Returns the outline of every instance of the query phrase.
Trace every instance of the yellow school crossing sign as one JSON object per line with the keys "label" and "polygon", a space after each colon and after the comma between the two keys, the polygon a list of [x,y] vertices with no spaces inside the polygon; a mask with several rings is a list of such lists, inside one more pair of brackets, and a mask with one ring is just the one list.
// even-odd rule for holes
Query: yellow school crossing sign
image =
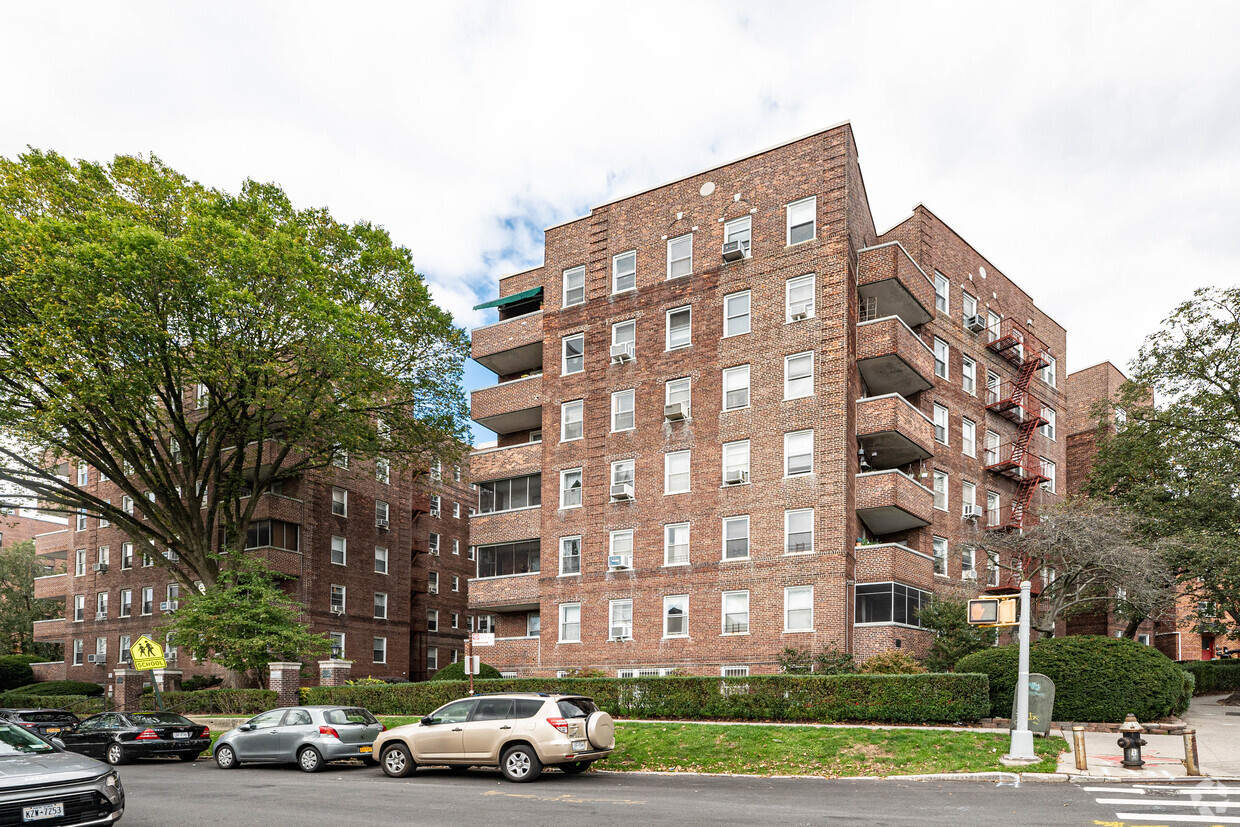
{"label": "yellow school crossing sign", "polygon": [[162,646],[146,635],[142,635],[129,647],[134,670],[166,669],[167,664]]}

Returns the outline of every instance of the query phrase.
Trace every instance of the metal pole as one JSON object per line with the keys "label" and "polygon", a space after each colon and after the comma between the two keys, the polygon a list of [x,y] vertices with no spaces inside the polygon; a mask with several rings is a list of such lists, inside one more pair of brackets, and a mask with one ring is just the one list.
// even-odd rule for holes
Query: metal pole
{"label": "metal pole", "polygon": [[472,669],[473,665],[472,656],[472,634],[467,638],[466,645],[466,670],[469,676],[469,691],[468,693],[471,697],[474,693],[474,677]]}
{"label": "metal pole", "polygon": [[1018,761],[1036,761],[1037,757],[1033,746],[1033,736],[1028,727],[1028,694],[1029,672],[1030,622],[1030,599],[1031,583],[1027,580],[1021,581],[1019,640],[1019,671],[1016,689],[1016,699],[1017,705],[1015,726],[1011,733],[1010,751],[1007,758]]}
{"label": "metal pole", "polygon": [[158,683],[154,675],[154,671],[152,668],[149,673],[153,688],[158,710],[162,712],[166,711],[164,705]]}
{"label": "metal pole", "polygon": [[1198,759],[1196,736],[1194,729],[1186,729],[1183,734],[1185,750],[1185,757],[1184,761],[1186,769],[1186,775],[1191,776],[1201,776]]}
{"label": "metal pole", "polygon": [[1084,731],[1084,726],[1072,726],[1073,740],[1073,748],[1076,769],[1083,772],[1087,771],[1087,760]]}

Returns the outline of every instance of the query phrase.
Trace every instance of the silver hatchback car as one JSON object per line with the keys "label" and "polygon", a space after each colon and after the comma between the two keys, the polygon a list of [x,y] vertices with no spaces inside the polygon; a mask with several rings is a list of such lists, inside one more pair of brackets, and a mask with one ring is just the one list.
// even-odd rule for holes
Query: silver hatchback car
{"label": "silver hatchback car", "polygon": [[248,762],[294,763],[305,772],[316,772],[324,768],[327,762],[350,757],[360,757],[372,763],[373,743],[376,737],[387,728],[368,711],[357,707],[327,706],[300,706],[270,710],[223,734],[216,743],[213,753],[217,765],[222,769],[231,769]]}

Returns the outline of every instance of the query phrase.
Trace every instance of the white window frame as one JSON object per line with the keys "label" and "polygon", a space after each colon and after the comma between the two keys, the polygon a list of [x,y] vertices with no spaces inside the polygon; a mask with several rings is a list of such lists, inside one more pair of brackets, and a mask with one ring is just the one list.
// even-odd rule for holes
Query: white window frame
{"label": "white window frame", "polygon": [[949,473],[935,468],[933,475],[934,509],[941,511],[948,511],[950,505],[948,488],[949,482]]}
{"label": "white window frame", "polygon": [[[693,232],[667,239],[667,269],[666,280],[693,275]],[[674,274],[673,271],[676,265],[684,261],[688,261],[688,269],[683,272]],[[673,247],[683,243],[687,243],[687,254],[680,254],[684,250],[678,251],[674,258]]]}
{"label": "white window frame", "polygon": [[[563,469],[560,473],[560,493],[559,508],[563,509],[574,508],[579,508],[583,506],[583,498],[584,478],[583,469],[579,467],[570,469]],[[571,487],[567,487],[569,480],[575,474],[577,478],[576,503],[569,504],[567,495],[572,491]]]}
{"label": "white window frame", "polygon": [[[692,305],[685,305],[669,309],[665,313],[665,350],[668,351],[676,350],[692,346]],[[689,321],[687,326],[688,334],[686,341],[680,344],[673,344],[672,335],[673,330],[672,323],[672,318],[673,314],[678,314],[683,312],[688,314]]]}
{"label": "white window frame", "polygon": [[977,314],[977,298],[963,289],[962,291],[962,304],[963,318],[967,319],[969,317]]}
{"label": "white window frame", "polygon": [[348,518],[348,490],[338,487],[332,487],[332,516]]}
{"label": "white window frame", "polygon": [[[389,573],[389,548],[376,546],[375,549],[375,560],[374,573],[386,575]],[[379,567],[382,562],[382,568]]]}
{"label": "white window frame", "polygon": [[[581,535],[559,537],[558,548],[558,576],[579,576],[581,572],[582,540]],[[566,564],[571,561],[575,563],[575,571],[572,566]],[[575,554],[567,553],[575,549]]]}
{"label": "white window frame", "polygon": [[634,529],[626,529],[614,530],[609,532],[609,556],[616,555],[627,555],[631,560],[633,555],[634,539]]}
{"label": "white window frame", "polygon": [[374,592],[374,619],[388,619],[388,594],[385,592]]}
{"label": "white window frame", "polygon": [[1052,356],[1046,355],[1045,357],[1049,364],[1039,369],[1038,374],[1044,383],[1051,387],[1056,387],[1057,383],[1056,371],[1057,369],[1057,360]]}
{"label": "white window frame", "polygon": [[[631,291],[636,289],[636,250],[631,250],[612,257],[612,293],[617,294]],[[633,285],[626,287],[620,287],[619,282],[622,277],[630,277]],[[631,271],[627,270],[622,272],[621,265],[627,259],[631,265]]]}
{"label": "white window frame", "polygon": [[966,417],[962,417],[962,453],[972,458],[976,458],[976,423],[972,420]]}
{"label": "white window frame", "polygon": [[936,377],[948,380],[949,375],[950,345],[944,340],[938,337],[934,337],[934,373]]}
{"label": "white window frame", "polygon": [[[680,451],[668,452],[664,454],[665,460],[665,480],[664,495],[670,495],[691,492],[691,450],[682,450]],[[671,489],[673,473],[672,468],[673,462],[679,461],[682,457],[686,467],[684,472],[677,472],[677,476],[683,474],[687,480],[684,488]]]}
{"label": "white window frame", "polygon": [[[789,432],[784,434],[783,469],[785,478],[807,476],[814,474],[814,431],[810,429]],[[797,457],[806,455],[802,453],[793,454],[789,451],[793,445],[802,439],[808,434],[808,446],[809,466],[807,471],[790,472],[790,462],[794,456]]]}
{"label": "white window frame", "polygon": [[[562,337],[562,348],[561,371],[562,376],[574,375],[580,373],[584,373],[585,351],[584,333],[580,332]],[[580,341],[580,354],[570,357],[569,352],[570,343]],[[570,370],[569,363],[569,358],[576,359],[580,359],[580,367],[575,370]]]}
{"label": "white window frame", "polygon": [[[629,458],[627,459],[613,461],[611,464],[611,485],[622,484],[626,483],[634,486],[635,493],[635,459]],[[626,470],[627,465],[628,475],[621,473]]]}
{"label": "white window frame", "polygon": [[744,472],[746,480],[744,484],[748,484],[750,471],[751,455],[750,440],[745,439],[728,442],[722,445],[722,466],[723,484],[727,485],[728,474],[732,471],[740,471]]}
{"label": "white window frame", "polygon": [[[816,196],[809,196],[787,204],[785,209],[786,215],[786,246],[791,247],[817,238],[816,232],[817,226]],[[811,236],[794,242],[792,236],[794,227],[802,227],[808,222],[812,228]],[[808,206],[809,222],[802,220],[794,224],[794,213],[804,212]]]}
{"label": "white window frame", "polygon": [[[633,602],[632,598],[609,600],[609,613],[608,636],[609,640],[633,640]],[[626,607],[628,616],[627,623],[627,633],[617,636],[613,634],[617,626],[624,626],[624,616]],[[620,623],[616,622],[618,613],[620,617]]]}
{"label": "white window frame", "polygon": [[335,584],[330,584],[329,599],[329,607],[336,607],[338,604],[342,611],[347,610],[347,589],[345,585]]}
{"label": "white window frame", "polygon": [[1056,433],[1057,417],[1055,409],[1048,406],[1043,406],[1041,411],[1042,415],[1048,421],[1044,424],[1039,426],[1039,432],[1051,441],[1056,441]]}
{"label": "white window frame", "polygon": [[[584,265],[579,265],[562,271],[562,307],[566,308],[584,304],[586,300],[586,269]],[[569,301],[569,292],[579,290],[581,291],[581,297],[579,301]],[[580,277],[580,287],[569,287],[570,279],[575,281],[578,276]]]}
{"label": "white window frame", "polygon": [[[561,442],[577,441],[584,438],[584,400],[579,399],[561,403]],[[580,433],[574,436],[569,436],[569,425],[576,425],[580,427]]]}
{"label": "white window frame", "polygon": [[[814,632],[814,585],[784,587],[784,632]],[[801,626],[794,626],[789,619],[793,611],[802,613],[808,611],[809,617],[808,624]],[[808,608],[792,608],[793,597],[800,596],[808,594]]]}
{"label": "white window frame", "polygon": [[[573,603],[560,603],[558,609],[559,622],[558,637],[558,643],[581,643],[581,605],[578,601]],[[576,625],[576,636],[572,638],[565,637],[566,628]],[[570,619],[575,611],[575,620]]]}
{"label": "white window frame", "polygon": [[[784,399],[789,400],[809,397],[815,395],[815,351],[806,351],[789,355],[784,357]],[[793,376],[792,372],[794,360],[800,362],[808,359],[808,373],[803,373]],[[805,383],[807,379],[808,389],[803,388],[801,392],[793,393],[792,387],[794,382]]]}
{"label": "white window frame", "polygon": [[[724,296],[723,338],[727,338],[747,334],[752,331],[752,312],[751,291],[744,290]],[[744,301],[744,312],[736,312],[731,306],[733,302]],[[734,329],[732,328],[743,326],[743,329]]]}
{"label": "white window frame", "polygon": [[[742,515],[734,515],[722,518],[722,524],[721,537],[722,541],[721,554],[721,559],[725,561],[746,560],[751,559],[751,524],[750,515],[744,514]],[[739,524],[744,526],[745,555],[730,555],[728,544],[730,539],[742,539],[738,537],[729,538],[729,525]]]}
{"label": "white window frame", "polygon": [[[788,279],[785,283],[785,323],[789,324],[794,323],[792,310],[793,304],[792,295],[794,291],[802,288],[805,284],[809,285],[808,309],[805,320],[816,318],[816,273],[810,273]],[[797,301],[799,305],[807,302]]]}
{"label": "white window frame", "polygon": [[934,567],[933,573],[937,576],[948,577],[948,564],[949,544],[947,539],[942,537],[934,536],[932,539],[932,544]]}
{"label": "white window frame", "polygon": [[[682,639],[690,637],[688,620],[689,616],[689,597],[686,593],[678,595],[668,595],[663,598],[663,638],[668,639]],[[681,608],[681,614],[679,618],[682,622],[683,632],[672,633],[669,628],[669,613],[672,608]]]}
{"label": "white window frame", "polygon": [[935,301],[937,311],[946,314],[950,312],[950,279],[935,269],[934,275]]}
{"label": "white window frame", "polygon": [[[721,592],[721,636],[741,636],[750,634],[751,618],[750,595],[749,590],[733,590]],[[745,626],[744,631],[727,631],[728,601],[730,597],[739,598],[743,596],[744,602]]]}
{"label": "white window frame", "polygon": [[987,526],[996,526],[1000,524],[1002,504],[1001,494],[997,492],[987,490]]}
{"label": "white window frame", "polygon": [[976,506],[976,491],[977,487],[975,483],[967,481],[962,481],[962,495],[961,499],[962,505],[962,513],[970,506]]}
{"label": "white window frame", "polygon": [[[635,430],[635,389],[627,389],[613,392],[611,396],[611,433]],[[625,427],[620,427],[618,423],[621,417],[627,413],[630,423]],[[627,400],[627,410],[624,408]]]}
{"label": "white window frame", "polygon": [[372,662],[376,664],[386,664],[387,644],[387,636],[374,636],[372,647]]}
{"label": "white window frame", "polygon": [[[815,541],[815,508],[806,508],[786,509],[784,513],[784,555],[790,555],[813,554]],[[809,514],[809,549],[798,551],[792,550],[790,525],[794,516],[802,516]],[[804,532],[796,532],[799,534]]]}
{"label": "white window frame", "polygon": [[1051,460],[1044,457],[1040,457],[1042,474],[1049,479],[1041,484],[1041,489],[1049,493],[1056,493],[1056,488],[1057,482],[1056,478],[1057,474],[1056,464]]}
{"label": "white window frame", "polygon": [[[664,567],[687,566],[691,565],[691,525],[688,521],[678,523],[669,523],[664,526]],[[683,545],[685,549],[683,561],[672,561],[672,548]],[[684,534],[684,543],[672,543],[673,533],[683,529]]]}
{"label": "white window frame", "polygon": [[[975,579],[976,575],[976,550],[973,546],[965,545],[961,547],[961,579]],[[971,571],[974,575],[974,578],[969,578],[968,575]]]}
{"label": "white window frame", "polygon": [[[612,324],[611,329],[611,343],[612,347],[622,344],[629,344],[632,356],[635,358],[636,345],[636,319],[631,319]],[[622,331],[627,331],[630,335],[626,338],[622,339],[617,335]]]}
{"label": "white window frame", "polygon": [[330,542],[330,562],[334,565],[347,566],[347,539],[341,536],[333,535]]}
{"label": "white window frame", "polygon": [[683,403],[687,411],[686,417],[692,416],[692,377],[679,377],[672,379],[666,380],[664,384],[665,388],[665,396],[664,405],[668,406],[678,402]]}
{"label": "white window frame", "polygon": [[945,406],[937,402],[933,404],[933,414],[934,438],[937,443],[945,445],[949,445],[949,430],[950,418],[949,409]]}
{"label": "white window frame", "polygon": [[977,374],[976,361],[967,355],[962,357],[962,387],[965,392],[976,397],[976,378]]}
{"label": "white window frame", "polygon": [[[750,257],[752,245],[752,216],[746,215],[726,222],[724,226],[724,244],[739,239],[745,258]],[[733,235],[743,235],[745,238],[733,239]]]}
{"label": "white window frame", "polygon": [[[722,397],[721,404],[723,410],[742,410],[750,407],[751,387],[751,366],[746,364],[723,369],[722,374]],[[729,388],[734,376],[738,378],[744,376],[745,405],[733,406],[728,405],[728,397],[729,391],[741,391],[741,386]]]}

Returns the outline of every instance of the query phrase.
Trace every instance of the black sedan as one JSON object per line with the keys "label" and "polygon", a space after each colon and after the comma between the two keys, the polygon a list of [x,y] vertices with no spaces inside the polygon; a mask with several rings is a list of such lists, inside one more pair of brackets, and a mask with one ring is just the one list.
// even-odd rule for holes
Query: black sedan
{"label": "black sedan", "polygon": [[53,709],[0,709],[0,717],[38,734],[46,738],[51,737],[59,737],[61,732],[71,729],[80,723],[80,718],[74,714],[65,710]]}
{"label": "black sedan", "polygon": [[210,745],[209,728],[177,714],[164,712],[134,713],[110,712],[93,716],[84,720],[72,730],[62,732],[58,735],[67,749],[89,756],[102,758],[112,765],[119,765],[136,758],[174,755],[185,761],[192,761]]}

